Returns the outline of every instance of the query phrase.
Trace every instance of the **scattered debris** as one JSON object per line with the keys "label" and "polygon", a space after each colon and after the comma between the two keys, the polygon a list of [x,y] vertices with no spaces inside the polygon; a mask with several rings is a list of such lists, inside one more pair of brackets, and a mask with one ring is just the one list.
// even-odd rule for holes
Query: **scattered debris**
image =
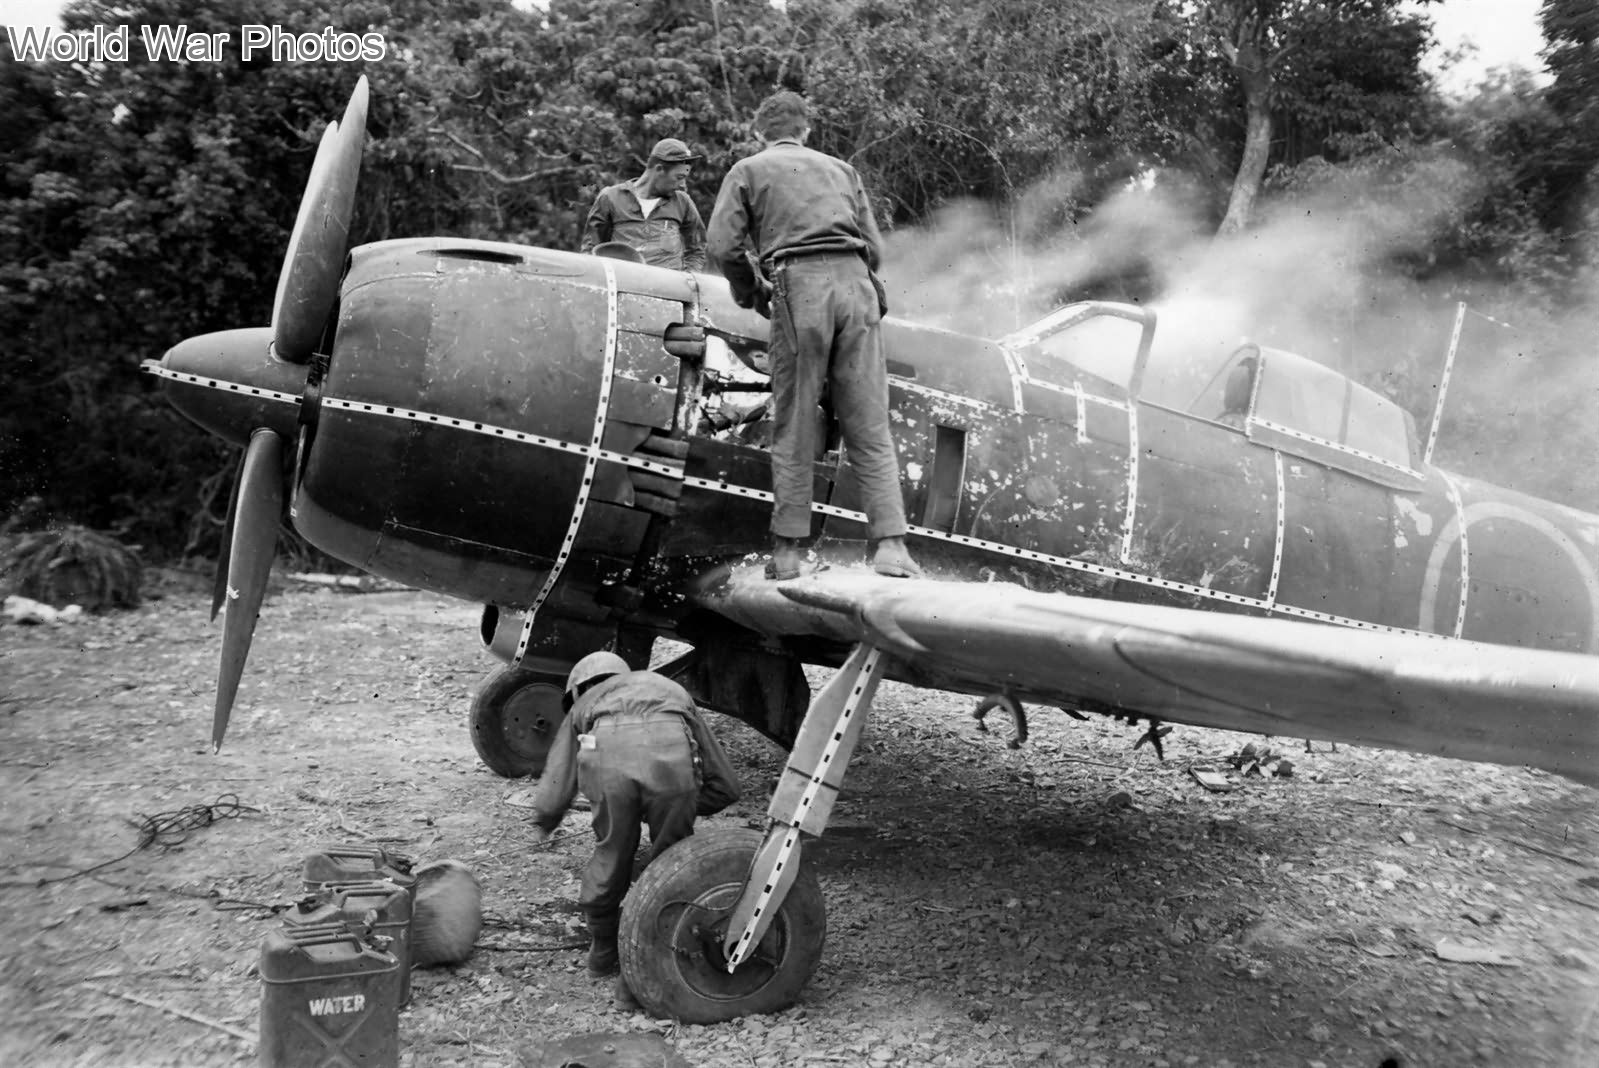
{"label": "scattered debris", "polygon": [[1190,773],[1195,780],[1208,791],[1215,793],[1224,793],[1231,792],[1237,789],[1236,781],[1222,773],[1191,768]]}
{"label": "scattered debris", "polygon": [[1399,865],[1381,861],[1374,861],[1373,865],[1380,879],[1396,882],[1409,877],[1405,868]]}
{"label": "scattered debris", "polygon": [[1477,963],[1509,967],[1516,967],[1520,964],[1509,951],[1493,946],[1464,943],[1445,938],[1438,941],[1433,948],[1436,956],[1443,960],[1464,963]]}
{"label": "scattered debris", "polygon": [[12,622],[25,625],[56,624],[73,622],[81,617],[83,610],[80,605],[74,603],[58,609],[42,602],[18,595],[11,595],[4,598],[3,614]]}
{"label": "scattered debris", "polygon": [[81,985],[87,989],[109,997],[116,998],[153,1009],[200,1024],[235,1037],[253,1049],[256,1044],[256,1037],[222,1022],[142,998],[136,995],[108,989],[86,982]]}
{"label": "scattered debris", "polygon": [[1025,707],[1008,693],[999,693],[990,696],[981,701],[971,713],[980,732],[988,734],[989,730],[985,716],[996,707],[1006,711],[1012,718],[1014,729],[1013,735],[1007,743],[1007,749],[1018,749],[1027,741],[1029,729]]}
{"label": "scattered debris", "polygon": [[1294,774],[1293,762],[1280,753],[1268,747],[1248,743],[1237,753],[1227,758],[1229,763],[1240,772],[1243,777],[1254,775],[1270,778],[1274,777],[1287,778]]}
{"label": "scattered debris", "polygon": [[1587,972],[1592,972],[1599,969],[1591,959],[1582,953],[1575,950],[1567,949],[1556,952],[1553,959],[1555,964],[1560,967]]}
{"label": "scattered debris", "polygon": [[1164,761],[1164,754],[1163,739],[1172,732],[1173,728],[1168,726],[1163,726],[1160,720],[1152,717],[1149,721],[1147,731],[1133,744],[1135,750],[1147,743],[1153,748],[1158,759]]}
{"label": "scattered debris", "polygon": [[689,1068],[689,1062],[661,1035],[651,1032],[632,1034],[621,1032],[576,1035],[560,1040],[541,1044],[520,1054],[523,1068],[564,1068],[569,1065],[582,1065],[586,1068]]}
{"label": "scattered debris", "polygon": [[1446,818],[1441,818],[1441,822],[1470,833],[1491,837],[1508,844],[1580,867],[1592,867],[1590,863],[1583,859],[1558,851],[1545,848],[1517,837],[1492,833],[1483,829],[1465,824]]}
{"label": "scattered debris", "polygon": [[115,912],[124,911],[131,908],[147,905],[149,901],[147,897],[133,897],[104,902],[99,905],[100,912]]}
{"label": "scattered debris", "polygon": [[286,576],[290,581],[333,588],[344,592],[359,593],[394,592],[412,589],[411,587],[369,574],[351,575],[338,575],[327,573],[297,573]]}

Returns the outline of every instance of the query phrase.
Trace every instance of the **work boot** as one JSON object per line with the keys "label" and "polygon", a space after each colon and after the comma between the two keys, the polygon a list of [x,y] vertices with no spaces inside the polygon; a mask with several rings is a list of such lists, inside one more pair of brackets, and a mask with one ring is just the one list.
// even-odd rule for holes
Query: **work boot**
{"label": "work boot", "polygon": [[923,571],[911,556],[903,536],[880,538],[876,543],[872,563],[873,569],[877,574],[890,577],[905,578],[922,577]]}
{"label": "work boot", "polygon": [[617,974],[619,970],[619,957],[616,934],[606,935],[594,934],[592,938],[587,960],[587,970],[592,977],[602,977]]}
{"label": "work boot", "polygon": [[618,974],[613,989],[613,995],[615,1006],[618,1011],[632,1013],[642,1011],[642,1006],[633,994],[624,977]]}
{"label": "work boot", "polygon": [[803,561],[803,551],[800,540],[781,536],[774,536],[773,558],[766,566],[765,573],[767,579],[780,581],[799,577]]}

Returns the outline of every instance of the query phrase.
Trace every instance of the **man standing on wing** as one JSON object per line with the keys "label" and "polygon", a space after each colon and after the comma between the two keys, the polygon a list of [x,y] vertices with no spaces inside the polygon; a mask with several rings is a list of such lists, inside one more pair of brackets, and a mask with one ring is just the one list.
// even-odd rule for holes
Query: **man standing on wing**
{"label": "man standing on wing", "polygon": [[633,248],[646,264],[699,272],[705,269],[705,230],[701,215],[686,189],[692,164],[701,159],[682,140],[667,138],[656,143],[640,177],[603,188],[590,208],[580,251],[591,254],[602,244],[618,242]]}
{"label": "man standing on wing", "polygon": [[817,425],[813,415],[826,385],[863,495],[876,572],[900,578],[921,575],[904,542],[907,529],[895,446],[889,429],[887,369],[878,326],[887,307],[875,271],[881,259],[881,238],[858,173],[846,162],[805,147],[810,120],[805,99],[792,92],[777,92],[761,102],[753,123],[764,150],[733,165],[722,184],[707,232],[708,253],[727,278],[737,304],[766,312],[765,283],[745,256],[750,248],[770,280],[770,352],[774,416],[772,457],[775,504],[771,524],[775,548],[766,575],[776,580],[799,576],[803,540],[810,535]]}

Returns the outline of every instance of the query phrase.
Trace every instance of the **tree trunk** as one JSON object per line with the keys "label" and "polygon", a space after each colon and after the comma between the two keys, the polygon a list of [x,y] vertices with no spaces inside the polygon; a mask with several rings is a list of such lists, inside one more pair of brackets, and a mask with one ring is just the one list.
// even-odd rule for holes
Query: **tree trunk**
{"label": "tree trunk", "polygon": [[1272,133],[1270,98],[1272,78],[1259,42],[1247,39],[1240,42],[1234,55],[1234,62],[1245,96],[1247,121],[1245,146],[1232,189],[1226,214],[1218,230],[1219,235],[1235,234],[1249,225],[1268,163]]}

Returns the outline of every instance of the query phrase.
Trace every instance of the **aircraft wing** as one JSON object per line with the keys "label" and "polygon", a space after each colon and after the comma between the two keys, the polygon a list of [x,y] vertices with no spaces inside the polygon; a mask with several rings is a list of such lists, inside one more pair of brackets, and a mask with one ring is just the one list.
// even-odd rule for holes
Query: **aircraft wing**
{"label": "aircraft wing", "polygon": [[762,634],[876,644],[896,659],[890,675],[918,685],[976,693],[1008,692],[1019,700],[1100,711],[1134,712],[1168,721],[1254,733],[1337,741],[1492,763],[1535,766],[1590,785],[1599,785],[1599,657],[1454,640],[1407,631],[1368,631],[1331,625],[1031,591],[1013,584],[882,578],[863,568],[832,568],[788,582],[766,581],[758,566],[742,566],[704,578],[692,596],[698,603]]}

